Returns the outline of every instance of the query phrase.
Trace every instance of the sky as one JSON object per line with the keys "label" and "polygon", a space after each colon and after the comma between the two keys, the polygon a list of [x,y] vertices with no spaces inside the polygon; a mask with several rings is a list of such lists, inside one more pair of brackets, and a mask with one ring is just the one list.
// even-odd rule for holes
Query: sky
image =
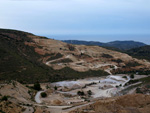
{"label": "sky", "polygon": [[150,0],[0,0],[0,28],[14,29],[21,30],[33,33],[37,35],[47,36],[50,37],[62,40],[67,39],[89,40],[105,42],[109,41],[118,40],[130,40],[141,41],[145,43],[150,44]]}

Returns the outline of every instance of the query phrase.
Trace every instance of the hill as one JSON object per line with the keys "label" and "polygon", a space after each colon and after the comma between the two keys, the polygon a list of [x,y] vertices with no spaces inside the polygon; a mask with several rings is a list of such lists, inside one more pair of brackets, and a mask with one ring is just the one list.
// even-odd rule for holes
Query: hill
{"label": "hill", "polygon": [[[44,55],[44,51],[41,50],[42,47],[36,44],[33,40],[33,38],[40,39],[48,39],[44,37],[39,37],[34,35],[30,33],[20,31],[12,30],[0,29],[0,81],[9,80],[16,80],[25,83],[33,83],[37,81],[44,82],[52,82],[56,81],[82,77],[87,76],[87,73],[89,73],[88,76],[99,75],[101,72],[102,76],[108,74],[104,72],[100,70],[100,71],[90,71],[80,73],[68,67],[62,69],[58,71],[53,69],[50,67],[44,64],[41,59],[48,58],[51,56],[51,59],[59,58],[62,55],[56,53],[56,57],[54,52],[53,54],[45,53]],[[39,51],[43,53],[38,53]]]}
{"label": "hill", "polygon": [[115,98],[111,98],[100,100],[96,102],[93,104],[82,107],[77,109],[70,112],[68,113],[149,113],[149,111],[150,103],[149,105],[150,97],[149,95],[135,94],[131,94],[133,95],[127,95]]}
{"label": "hill", "polygon": [[37,81],[42,82],[52,82],[71,79],[75,79],[88,77],[95,76],[102,76],[107,75],[113,73],[119,73],[126,70],[130,71],[143,70],[141,71],[149,70],[150,63],[146,61],[136,59],[126,54],[110,50],[100,47],[96,46],[74,45],[68,44],[63,42],[34,35],[30,33],[19,31],[14,30],[0,29],[0,81],[11,80],[16,80],[22,83],[33,83]]}
{"label": "hill", "polygon": [[120,50],[128,50],[134,48],[145,46],[146,44],[140,42],[130,41],[116,41],[105,43],[93,41],[86,41],[72,40],[64,40],[62,41],[70,44],[85,45],[95,45],[105,47],[111,47],[116,48]]}
{"label": "hill", "polygon": [[136,48],[128,50],[127,53],[132,56],[136,58],[142,59],[146,59],[146,60],[150,61],[150,46],[144,46],[142,47]]}

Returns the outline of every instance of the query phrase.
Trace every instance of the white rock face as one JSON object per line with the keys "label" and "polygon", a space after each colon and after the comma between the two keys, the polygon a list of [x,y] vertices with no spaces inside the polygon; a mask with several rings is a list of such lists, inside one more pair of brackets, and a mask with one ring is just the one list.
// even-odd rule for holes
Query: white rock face
{"label": "white rock face", "polygon": [[[82,89],[85,93],[86,92],[90,90],[93,92],[92,96],[93,98],[102,97],[112,97],[114,95],[120,90],[124,88],[123,86],[130,80],[130,77],[127,76],[127,79],[122,77],[125,75],[110,75],[106,77],[107,78],[101,77],[91,78],[83,79],[75,81],[66,81],[58,82],[51,84],[54,86],[67,87],[73,90],[66,92],[60,92],[60,93],[77,94],[77,93],[80,89],[81,88],[86,85],[86,87]],[[72,88],[75,86],[81,86],[82,87],[75,89]],[[97,84],[87,85],[89,84],[93,83],[93,82]],[[121,87],[117,88],[116,87],[116,86],[120,86],[121,84]]]}

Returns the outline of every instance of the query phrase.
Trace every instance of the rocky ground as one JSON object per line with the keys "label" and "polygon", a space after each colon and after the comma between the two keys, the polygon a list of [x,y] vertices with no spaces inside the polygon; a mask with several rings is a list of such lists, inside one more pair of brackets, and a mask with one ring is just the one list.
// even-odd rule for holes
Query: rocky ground
{"label": "rocky ground", "polygon": [[[114,75],[116,76],[111,75],[107,77],[93,78],[89,78],[73,81],[65,81],[53,83],[49,86],[49,87],[53,88],[51,90],[45,88],[45,92],[47,95],[47,97],[45,98],[41,98],[39,95],[39,100],[41,100],[41,103],[47,105],[52,113],[68,113],[72,111],[74,113],[89,113],[94,111],[94,113],[103,113],[102,111],[96,111],[95,109],[91,110],[91,108],[86,110],[84,109],[83,111],[83,108],[88,107],[98,102],[103,100],[105,104],[107,101],[113,104],[114,103],[114,99],[121,97],[122,97],[123,93],[120,92],[123,90],[125,90],[135,84],[130,84],[129,86],[125,86],[125,84],[129,82],[130,80],[135,80],[147,77],[148,76],[143,76],[135,75],[134,78],[130,78],[128,75],[122,75],[124,74],[120,75]],[[134,94],[135,96],[136,92],[134,89],[138,87],[134,87],[134,88],[129,90],[128,93],[130,92],[133,96]],[[84,95],[78,95],[78,91],[84,92]],[[88,94],[88,91],[91,90],[91,95]],[[43,84],[43,86],[47,87],[47,84]],[[104,111],[104,113],[111,113],[109,111],[107,112]],[[121,113],[117,111],[113,113]],[[57,88],[57,90],[53,90],[55,89],[56,86]],[[135,102],[136,103],[137,102],[133,100],[133,102]],[[107,107],[107,106],[108,105],[104,106]],[[120,109],[122,108],[117,108]],[[131,112],[126,112],[129,113]]]}
{"label": "rocky ground", "polygon": [[150,107],[150,96],[148,95],[136,94],[132,94],[134,95],[127,95],[119,97],[114,98],[110,98],[102,100],[100,100],[93,104],[85,106],[81,108],[79,108],[68,113],[149,113]]}
{"label": "rocky ground", "polygon": [[[4,84],[0,84],[0,112],[5,113],[31,113],[35,112],[36,113],[41,113],[43,112],[45,108],[38,106],[34,105],[36,104],[34,100],[34,97],[36,93],[36,91],[27,87],[26,86],[19,83],[15,81],[11,81],[9,82],[8,82]],[[48,110],[47,113],[49,113]]]}
{"label": "rocky ground", "polygon": [[[129,82],[130,79],[135,80],[143,79],[144,78],[148,76],[143,76],[135,75],[134,78],[128,78],[128,75],[122,75],[124,74],[120,75],[112,75],[107,77],[95,78],[87,78],[74,81],[65,81],[49,84],[50,83],[45,83],[41,84],[43,91],[38,92],[32,89],[30,86],[34,86],[32,84],[24,85],[21,84],[15,81],[11,81],[4,84],[0,84],[0,112],[5,113],[44,113],[42,112],[49,113],[149,113],[150,101],[149,90],[150,88],[148,84],[143,85],[138,88],[141,88],[137,90],[137,85],[136,88],[135,92],[134,90],[129,96],[128,94],[123,96],[119,95],[115,95],[120,91],[123,90],[135,84],[137,84],[136,83],[125,86],[125,84]],[[83,91],[85,95],[78,95],[78,91]],[[48,95],[45,97],[41,97],[41,93],[43,93],[44,92]],[[140,91],[144,94],[135,94],[139,91]],[[90,89],[91,90],[91,94],[87,93]],[[57,89],[55,87],[56,85]],[[113,90],[116,89],[118,90]]]}

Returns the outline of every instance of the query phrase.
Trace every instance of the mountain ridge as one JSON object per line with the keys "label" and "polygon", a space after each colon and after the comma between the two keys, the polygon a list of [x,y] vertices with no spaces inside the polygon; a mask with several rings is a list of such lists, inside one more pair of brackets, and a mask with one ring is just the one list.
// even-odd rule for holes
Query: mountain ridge
{"label": "mountain ridge", "polygon": [[145,46],[147,45],[141,42],[130,40],[124,41],[120,41],[116,40],[118,41],[113,41],[106,43],[101,42],[97,41],[90,41],[76,40],[62,40],[62,41],[70,44],[85,45],[95,45],[105,47],[112,47],[122,50],[127,50],[139,47]]}

